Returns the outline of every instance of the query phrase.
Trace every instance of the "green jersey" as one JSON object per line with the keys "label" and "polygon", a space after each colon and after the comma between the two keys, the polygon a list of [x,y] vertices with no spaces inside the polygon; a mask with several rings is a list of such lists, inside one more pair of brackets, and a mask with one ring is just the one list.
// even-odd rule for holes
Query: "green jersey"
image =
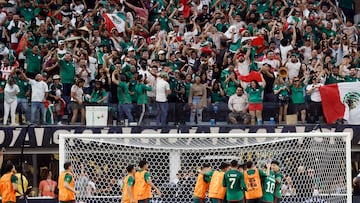
{"label": "green jersey", "polygon": [[129,92],[128,85],[126,82],[119,81],[117,90],[118,94],[118,98],[119,104],[131,104],[131,97]]}
{"label": "green jersey", "polygon": [[262,97],[264,88],[262,86],[258,87],[260,88],[254,89],[248,85],[245,90],[248,94],[249,98],[249,103],[262,103],[263,98]]}
{"label": "green jersey", "polygon": [[304,88],[304,83],[302,83],[300,87],[296,87],[293,85],[290,86],[291,96],[291,98],[294,104],[301,104],[305,103]]}
{"label": "green jersey", "polygon": [[262,201],[265,202],[272,203],[274,200],[274,195],[276,184],[275,175],[273,171],[270,171],[270,175],[265,178],[263,184],[262,191],[263,189],[263,194]]}
{"label": "green jersey", "polygon": [[235,169],[231,169],[225,173],[223,181],[223,186],[226,187],[226,197],[228,201],[241,201],[244,197],[244,192],[246,189],[246,187],[244,179],[244,174]]}
{"label": "green jersey", "polygon": [[151,91],[152,90],[151,86],[148,86],[144,84],[140,83],[138,83],[135,88],[135,93],[137,97],[137,104],[141,105],[142,104],[147,104],[148,102],[148,100],[147,91]]}
{"label": "green jersey", "polygon": [[66,84],[71,83],[69,84],[74,84],[75,80],[75,65],[73,61],[60,60],[59,63],[59,64],[61,67],[60,72],[60,76],[63,84],[66,83]]}
{"label": "green jersey", "polygon": [[34,54],[31,49],[27,49],[25,53],[27,66],[27,72],[31,73],[36,74],[40,73],[41,69],[42,61],[42,56],[39,54]]}
{"label": "green jersey", "polygon": [[282,173],[278,172],[279,173],[275,173],[275,178],[276,182],[275,191],[274,195],[279,199],[280,198],[282,198],[281,190],[283,175]]}

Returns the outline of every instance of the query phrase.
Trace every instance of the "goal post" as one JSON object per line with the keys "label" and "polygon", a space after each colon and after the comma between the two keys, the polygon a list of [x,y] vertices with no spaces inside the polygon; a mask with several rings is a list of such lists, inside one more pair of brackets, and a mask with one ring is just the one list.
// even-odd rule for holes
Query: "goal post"
{"label": "goal post", "polygon": [[260,168],[272,159],[280,161],[281,171],[284,175],[282,184],[286,192],[286,187],[292,183],[295,190],[291,193],[284,193],[284,199],[289,198],[294,200],[316,196],[332,203],[352,203],[351,145],[351,132],[310,132],[308,133],[284,133],[204,134],[59,134],[59,165],[62,172],[64,161],[71,161],[75,176],[76,186],[80,193],[76,198],[80,201],[95,202],[100,199],[109,202],[121,202],[121,193],[122,179],[126,174],[126,167],[130,164],[137,166],[140,160],[146,159],[149,163],[149,171],[155,184],[164,193],[158,201],[163,203],[170,202],[191,202],[197,170],[204,163],[209,163],[216,171],[222,162],[229,162],[236,159],[241,163],[252,160]]}

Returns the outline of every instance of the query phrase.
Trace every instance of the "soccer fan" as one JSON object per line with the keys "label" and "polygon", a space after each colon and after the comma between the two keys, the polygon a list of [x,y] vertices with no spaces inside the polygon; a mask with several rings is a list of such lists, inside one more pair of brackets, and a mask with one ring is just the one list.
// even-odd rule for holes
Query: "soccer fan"
{"label": "soccer fan", "polygon": [[230,165],[228,163],[222,162],[220,166],[219,167],[220,170],[214,170],[208,173],[209,174],[211,174],[211,180],[209,186],[209,193],[208,195],[210,199],[211,203],[225,203],[225,201],[226,187],[225,187],[222,185],[225,173],[228,171]]}
{"label": "soccer fan", "polygon": [[151,189],[155,190],[158,196],[161,196],[161,193],[159,189],[152,183],[150,174],[148,171],[148,163],[145,159],[139,162],[140,171],[139,169],[135,174],[134,195],[134,196],[138,203],[146,203],[150,201],[152,197],[151,193]]}
{"label": "soccer fan", "polygon": [[244,201],[244,191],[246,191],[247,190],[246,185],[244,179],[244,174],[239,171],[238,168],[238,161],[234,160],[230,162],[230,169],[224,174],[223,185],[226,189],[226,198],[228,202],[229,203],[240,203]]}
{"label": "soccer fan", "polygon": [[266,172],[262,170],[257,168],[250,160],[246,164],[247,169],[244,173],[244,179],[246,184],[247,190],[245,193],[246,201],[248,203],[260,203],[263,194],[261,182],[265,180],[266,177],[270,175],[270,167],[267,167]]}
{"label": "soccer fan", "polygon": [[275,176],[275,182],[276,180],[275,188],[274,197],[275,195],[274,202],[275,203],[280,203],[282,198],[281,189],[282,185],[283,175],[281,172],[280,165],[279,161],[275,160],[272,160],[271,165],[271,170],[274,172]]}
{"label": "soccer fan", "polygon": [[122,195],[122,202],[125,203],[135,203],[136,201],[134,197],[134,187],[135,181],[134,176],[135,178],[136,169],[134,165],[128,165],[126,169],[128,173],[128,175],[124,178],[123,182]]}
{"label": "soccer fan", "polygon": [[72,166],[71,162],[65,162],[64,165],[65,172],[64,170],[59,176],[58,184],[59,192],[59,199],[60,203],[67,203],[71,202],[74,203],[75,201],[75,195],[80,193],[78,192],[80,191],[76,191],[74,185],[75,187],[75,182],[73,173],[72,172]]}
{"label": "soccer fan", "polygon": [[208,163],[204,163],[201,169],[201,170],[197,171],[199,172],[195,186],[193,196],[193,203],[201,203],[205,201],[206,193],[208,191],[209,187],[210,180],[210,176],[204,174],[207,174],[211,171],[211,167]]}
{"label": "soccer fan", "polygon": [[9,161],[8,161],[5,167],[4,175],[0,178],[1,194],[2,199],[2,203],[15,203],[16,201],[16,192],[20,193],[21,196],[23,196],[23,193],[19,190],[18,185],[18,178],[15,176],[16,172],[15,166]]}

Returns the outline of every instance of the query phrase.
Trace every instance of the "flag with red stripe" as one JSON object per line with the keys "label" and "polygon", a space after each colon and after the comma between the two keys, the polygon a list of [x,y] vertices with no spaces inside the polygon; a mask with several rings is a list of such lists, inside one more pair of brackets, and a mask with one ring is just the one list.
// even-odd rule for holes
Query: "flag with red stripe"
{"label": "flag with red stripe", "polygon": [[344,119],[350,124],[360,124],[360,82],[343,82],[345,83],[340,83],[328,85],[320,87],[320,93],[322,101],[323,112],[328,124],[334,123],[339,119]]}
{"label": "flag with red stripe", "polygon": [[114,14],[106,13],[102,15],[105,20],[105,24],[106,28],[109,33],[112,33],[112,30],[115,29],[119,32],[125,32],[125,29],[126,17],[124,14],[120,13]]}

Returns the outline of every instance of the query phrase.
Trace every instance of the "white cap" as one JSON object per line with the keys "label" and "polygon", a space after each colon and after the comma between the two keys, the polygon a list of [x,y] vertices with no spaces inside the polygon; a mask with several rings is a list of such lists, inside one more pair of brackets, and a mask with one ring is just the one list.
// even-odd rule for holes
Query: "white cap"
{"label": "white cap", "polygon": [[128,52],[133,51],[134,51],[134,48],[133,47],[129,47],[128,50]]}
{"label": "white cap", "polygon": [[158,53],[159,55],[164,54],[165,54],[165,51],[164,50],[160,50]]}

